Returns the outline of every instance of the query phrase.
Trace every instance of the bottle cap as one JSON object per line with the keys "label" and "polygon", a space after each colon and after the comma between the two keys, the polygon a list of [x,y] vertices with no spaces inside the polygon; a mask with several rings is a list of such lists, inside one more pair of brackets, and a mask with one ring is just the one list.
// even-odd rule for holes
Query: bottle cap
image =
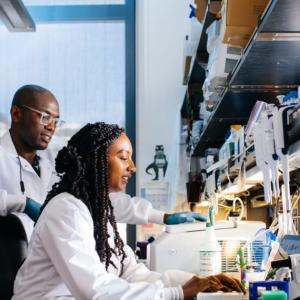
{"label": "bottle cap", "polygon": [[242,125],[238,124],[233,124],[235,125],[230,125],[230,128],[233,129],[237,130],[241,129]]}

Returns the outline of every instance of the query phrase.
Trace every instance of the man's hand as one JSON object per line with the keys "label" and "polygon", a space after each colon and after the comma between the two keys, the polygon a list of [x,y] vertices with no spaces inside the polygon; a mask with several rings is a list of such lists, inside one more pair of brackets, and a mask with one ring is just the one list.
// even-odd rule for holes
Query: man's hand
{"label": "man's hand", "polygon": [[34,222],[36,222],[39,216],[40,212],[41,204],[40,204],[34,200],[30,198],[26,198],[26,205],[24,211],[24,213],[28,215]]}
{"label": "man's hand", "polygon": [[191,212],[177,212],[179,213],[169,214],[165,214],[164,217],[164,223],[168,225],[172,225],[184,223],[189,222],[194,222],[195,220],[200,221],[206,222],[207,218],[203,215],[199,213]]}

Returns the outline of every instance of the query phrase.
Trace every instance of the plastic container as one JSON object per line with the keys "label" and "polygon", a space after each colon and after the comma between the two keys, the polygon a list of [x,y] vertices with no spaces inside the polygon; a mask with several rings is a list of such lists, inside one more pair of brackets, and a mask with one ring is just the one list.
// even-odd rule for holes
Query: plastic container
{"label": "plastic container", "polygon": [[221,273],[221,247],[217,240],[214,227],[214,209],[212,205],[209,209],[209,220],[206,225],[206,230],[204,238],[201,242],[200,250],[199,255],[200,253],[200,262],[199,275],[204,276],[214,275]]}
{"label": "plastic container", "polygon": [[260,288],[264,288],[268,291],[272,291],[274,287],[275,288],[279,291],[283,291],[286,295],[286,296],[282,293],[278,295],[276,295],[280,297],[269,298],[275,295],[265,294],[267,296],[264,298],[265,300],[270,299],[289,299],[288,282],[286,281],[259,281],[257,282],[253,282],[249,284],[249,300],[255,300],[259,299],[258,296],[258,289]]}
{"label": "plastic container", "polygon": [[283,291],[264,291],[262,294],[261,299],[264,300],[288,300],[287,298],[287,294]]}

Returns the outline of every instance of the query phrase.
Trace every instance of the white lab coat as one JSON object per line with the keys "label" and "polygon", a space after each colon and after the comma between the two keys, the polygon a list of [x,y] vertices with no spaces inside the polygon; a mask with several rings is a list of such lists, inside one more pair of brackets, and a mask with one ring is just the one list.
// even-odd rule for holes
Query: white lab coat
{"label": "white lab coat", "polygon": [[[46,198],[48,192],[51,188],[53,184],[58,178],[54,170],[54,163],[47,158],[45,151],[37,151],[37,154],[41,157],[40,161],[41,177],[38,176],[28,161],[21,157],[22,178],[25,185],[25,193],[23,196],[20,187],[20,166],[17,154],[9,132],[7,132],[0,140],[0,215],[6,215],[12,212],[19,212],[15,214],[22,220],[28,239],[30,238],[33,228],[33,222],[28,216],[23,213],[25,206],[26,196],[42,204]],[[163,224],[163,212],[153,209],[152,204],[147,200],[137,197],[132,198],[128,195],[124,193],[112,193],[111,198],[112,204],[114,208],[114,212],[117,222],[121,223],[136,224],[154,223]]]}
{"label": "white lab coat", "polygon": [[[28,216],[23,213],[26,202],[26,197],[29,197],[42,204],[46,197],[47,193],[51,188],[57,177],[53,171],[53,164],[47,159],[42,151],[38,151],[37,154],[41,158],[39,162],[40,164],[41,176],[39,177],[34,170],[29,162],[25,159],[21,157],[19,162],[17,154],[9,132],[7,132],[0,140],[0,215],[6,215],[9,213],[14,212],[21,220],[24,226],[28,239],[30,238],[33,228],[33,221]],[[21,173],[25,188],[25,192],[23,196],[20,186],[20,162],[21,162]]]}
{"label": "white lab coat", "polygon": [[[93,222],[89,211],[82,201],[67,193],[61,193],[51,200],[40,217],[36,225],[29,245],[28,256],[18,272],[15,282],[13,300],[59,300],[67,299],[90,300],[117,300],[176,299],[183,299],[181,285],[191,278],[192,274],[178,271],[168,272],[162,275],[158,273],[149,271],[144,265],[136,262],[132,250],[126,245],[125,250],[128,256],[124,262],[124,272],[120,276],[120,257],[113,255],[111,260],[116,264],[117,269],[110,265],[107,272],[104,265],[100,260],[95,248],[95,242],[93,234]],[[109,242],[112,248],[114,247],[113,231],[109,225]]]}

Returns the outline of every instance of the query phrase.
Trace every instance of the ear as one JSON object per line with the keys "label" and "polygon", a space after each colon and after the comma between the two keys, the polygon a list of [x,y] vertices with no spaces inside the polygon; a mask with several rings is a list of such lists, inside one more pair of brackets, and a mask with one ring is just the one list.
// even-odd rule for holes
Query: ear
{"label": "ear", "polygon": [[19,107],[15,105],[13,105],[11,109],[11,115],[12,123],[16,123],[20,122],[21,117],[22,113]]}

